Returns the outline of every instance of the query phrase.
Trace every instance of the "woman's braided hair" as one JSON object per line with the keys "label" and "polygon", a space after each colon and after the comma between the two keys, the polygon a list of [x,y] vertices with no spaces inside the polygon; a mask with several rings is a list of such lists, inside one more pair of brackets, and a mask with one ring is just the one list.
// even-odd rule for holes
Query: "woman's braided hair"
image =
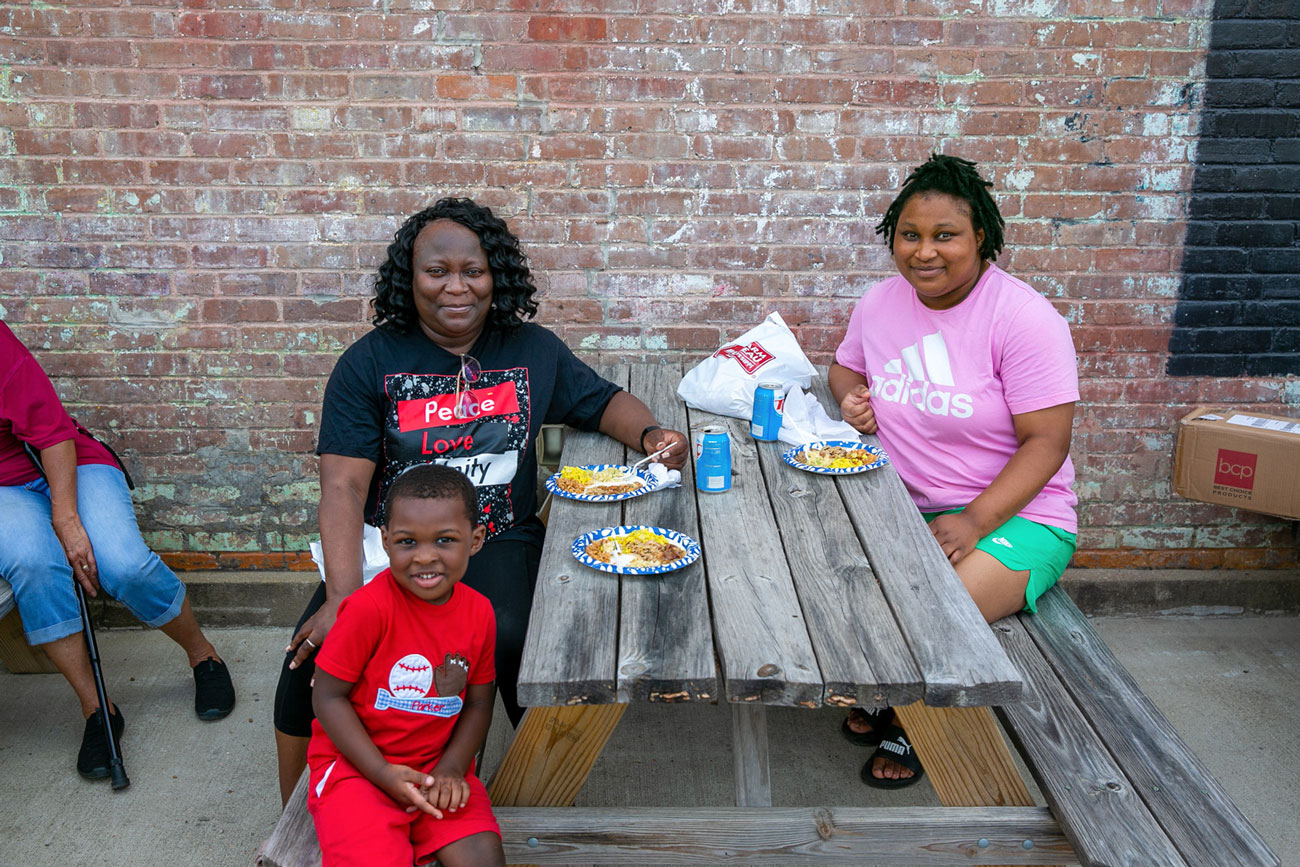
{"label": "woman's braided hair", "polygon": [[969,210],[974,229],[985,233],[978,253],[983,260],[994,261],[1003,247],[1005,222],[988,190],[993,184],[984,180],[976,170],[975,163],[961,158],[932,153],[927,161],[913,170],[906,179],[900,193],[890,205],[875,232],[884,235],[888,246],[892,249],[896,227],[903,208],[909,199],[916,195],[931,192],[943,193],[965,202]]}
{"label": "woman's braided hair", "polygon": [[418,326],[418,316],[412,296],[412,252],[416,237],[427,224],[442,219],[451,220],[474,231],[487,258],[493,282],[493,303],[488,315],[488,326],[510,331],[521,325],[524,318],[533,318],[539,305],[532,299],[537,290],[517,238],[491,210],[466,198],[448,197],[409,217],[398,230],[387,250],[387,259],[379,268],[374,281],[375,296],[370,301],[373,310],[372,323],[379,328],[407,334]]}

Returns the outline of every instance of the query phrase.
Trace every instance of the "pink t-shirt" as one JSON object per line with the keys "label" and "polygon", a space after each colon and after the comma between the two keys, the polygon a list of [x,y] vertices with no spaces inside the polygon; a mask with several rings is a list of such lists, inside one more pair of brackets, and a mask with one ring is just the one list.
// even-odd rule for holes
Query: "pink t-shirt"
{"label": "pink t-shirt", "polygon": [[[1047,300],[1028,285],[991,264],[969,295],[950,310],[933,310],[922,304],[912,286],[900,274],[872,286],[856,304],[835,362],[869,378],[879,438],[920,510],[928,512],[964,507],[987,488],[1018,447],[1012,416],[1079,400],[1076,357],[1068,325]],[[1072,462],[1069,458],[1019,516],[1077,533]]]}

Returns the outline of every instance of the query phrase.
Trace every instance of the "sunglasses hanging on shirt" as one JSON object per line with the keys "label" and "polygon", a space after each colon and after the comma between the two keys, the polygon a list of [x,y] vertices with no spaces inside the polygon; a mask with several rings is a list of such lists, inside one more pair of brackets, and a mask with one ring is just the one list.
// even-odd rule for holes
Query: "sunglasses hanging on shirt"
{"label": "sunglasses hanging on shirt", "polygon": [[469,419],[478,414],[480,404],[473,396],[468,387],[477,382],[481,376],[482,370],[480,363],[475,359],[467,354],[462,354],[460,368],[457,378],[456,393],[453,414],[456,419]]}

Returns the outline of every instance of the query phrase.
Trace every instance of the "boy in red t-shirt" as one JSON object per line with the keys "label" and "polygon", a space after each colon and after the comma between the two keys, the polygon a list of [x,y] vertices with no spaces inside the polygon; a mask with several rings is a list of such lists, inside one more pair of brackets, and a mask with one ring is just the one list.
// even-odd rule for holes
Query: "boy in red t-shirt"
{"label": "boy in red t-shirt", "polygon": [[348,865],[408,865],[436,860],[445,867],[506,864],[499,831],[485,788],[474,773],[473,758],[484,742],[493,711],[495,616],[487,598],[459,582],[484,539],[485,529],[474,522],[478,510],[475,489],[463,474],[448,467],[425,465],[408,470],[391,485],[386,502],[387,525],[381,530],[391,567],[343,601],[333,628],[317,654],[313,704],[317,716],[308,752],[310,789],[307,804],[317,830],[325,867]]}

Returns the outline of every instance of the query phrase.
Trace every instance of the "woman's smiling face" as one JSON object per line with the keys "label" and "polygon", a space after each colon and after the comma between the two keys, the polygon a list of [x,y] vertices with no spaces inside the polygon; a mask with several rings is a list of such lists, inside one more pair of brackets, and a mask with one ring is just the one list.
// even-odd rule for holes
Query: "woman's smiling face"
{"label": "woman's smiling face", "polygon": [[475,232],[452,220],[440,219],[425,225],[416,236],[412,250],[412,298],[416,308],[421,329],[433,341],[455,355],[468,352],[481,332],[487,319],[493,296],[493,279],[486,255]]}
{"label": "woman's smiling face", "polygon": [[898,271],[913,287],[922,303],[932,309],[948,309],[961,302],[975,286],[986,266],[979,253],[984,237],[983,231],[974,229],[969,206],[963,201],[948,194],[931,191],[914,195],[907,201],[899,215],[893,239],[893,257]]}

